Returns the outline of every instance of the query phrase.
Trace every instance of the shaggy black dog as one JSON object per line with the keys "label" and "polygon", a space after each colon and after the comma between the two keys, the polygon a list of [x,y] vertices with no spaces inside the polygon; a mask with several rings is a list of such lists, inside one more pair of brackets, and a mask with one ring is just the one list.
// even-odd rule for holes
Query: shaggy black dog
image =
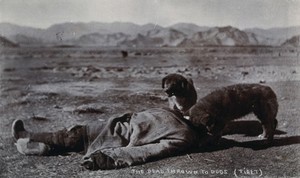
{"label": "shaggy black dog", "polygon": [[222,131],[227,123],[232,120],[239,118],[253,112],[261,122],[263,129],[263,133],[259,137],[268,139],[268,141],[273,141],[274,132],[277,126],[277,122],[276,117],[278,109],[278,104],[276,95],[270,87],[262,85],[256,84],[238,84],[225,87],[217,90],[200,99],[189,111],[190,121],[196,126],[201,127],[205,126],[209,134],[213,136],[216,141],[222,136]]}
{"label": "shaggy black dog", "polygon": [[193,83],[192,79],[188,79],[178,74],[170,74],[168,75],[162,79],[162,87],[168,96],[169,105],[170,109],[175,110],[179,110],[182,114],[186,115],[184,114],[196,103],[197,99],[197,94],[195,89]]}

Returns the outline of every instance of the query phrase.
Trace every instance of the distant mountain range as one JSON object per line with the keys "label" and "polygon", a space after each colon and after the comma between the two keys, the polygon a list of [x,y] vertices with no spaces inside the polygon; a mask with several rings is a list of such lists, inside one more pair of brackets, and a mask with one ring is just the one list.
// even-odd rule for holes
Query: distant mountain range
{"label": "distant mountain range", "polygon": [[179,23],[168,27],[164,27],[150,23],[145,25],[139,25],[132,23],[117,22],[111,23],[89,22],[91,23],[66,23],[56,24],[44,29],[23,26],[7,23],[0,23],[0,35],[6,39],[10,40],[12,44],[18,44],[23,46],[32,45],[65,45],[88,46],[117,46],[140,47],[151,47],[174,46],[188,47],[207,46],[282,46],[280,45],[299,47],[300,27],[278,28],[264,29],[254,28],[241,30],[232,26],[220,27],[212,27],[200,26],[189,23]]}
{"label": "distant mountain range", "polygon": [[242,31],[236,28],[229,26],[225,26],[227,27],[215,27],[203,32],[198,32],[193,35],[191,39],[187,39],[180,44],[180,46],[213,46],[217,45],[226,46],[249,46],[264,45],[269,46],[276,45],[276,40],[271,39],[260,36],[253,33],[247,32]]}

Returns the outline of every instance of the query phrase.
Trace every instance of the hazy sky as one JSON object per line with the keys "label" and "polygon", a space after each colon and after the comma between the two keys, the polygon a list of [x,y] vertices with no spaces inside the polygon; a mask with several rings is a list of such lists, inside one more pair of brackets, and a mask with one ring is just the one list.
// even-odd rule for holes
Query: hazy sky
{"label": "hazy sky", "polygon": [[194,23],[201,26],[220,26],[231,25],[239,28],[256,27],[267,28],[276,27],[293,26],[300,25],[300,0],[0,0],[0,22],[8,22],[22,25],[46,28],[55,23],[70,22],[89,22],[93,21],[106,22],[113,22],[117,21],[126,22],[133,22],[138,24],[155,23],[162,26],[166,26],[181,22]]}

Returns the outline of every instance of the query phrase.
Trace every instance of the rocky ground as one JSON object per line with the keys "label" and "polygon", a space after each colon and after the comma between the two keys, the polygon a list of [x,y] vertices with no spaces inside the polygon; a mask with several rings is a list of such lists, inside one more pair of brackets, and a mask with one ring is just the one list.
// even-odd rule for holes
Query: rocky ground
{"label": "rocky ground", "polygon": [[[300,177],[299,160],[300,146],[299,116],[300,96],[300,68],[299,49],[240,47],[203,47],[201,48],[166,48],[144,49],[128,49],[129,57],[123,58],[119,49],[75,48],[0,48],[0,124],[0,177],[152,177],[289,177]],[[160,106],[167,106],[167,99],[161,88],[161,79],[168,73],[177,73],[193,78],[199,97],[206,95],[215,88],[236,83],[261,83],[271,86],[277,94],[280,106],[277,118],[279,122],[273,146],[268,148],[256,136],[260,134],[261,129],[254,115],[249,115],[231,124],[229,132],[224,136],[220,146],[192,150],[185,154],[154,161],[146,164],[118,170],[102,171],[86,171],[79,164],[82,155],[78,153],[71,153],[66,155],[41,157],[37,156],[25,156],[18,153],[14,145],[10,130],[13,119],[23,119],[28,130],[35,131],[54,131],[77,124],[83,124],[91,122],[105,122],[109,116],[127,111],[138,111],[149,107]]]}

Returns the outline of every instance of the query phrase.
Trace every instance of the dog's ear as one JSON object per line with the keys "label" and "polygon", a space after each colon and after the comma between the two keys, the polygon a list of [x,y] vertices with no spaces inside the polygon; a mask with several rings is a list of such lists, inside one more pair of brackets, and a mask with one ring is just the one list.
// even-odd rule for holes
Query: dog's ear
{"label": "dog's ear", "polygon": [[188,78],[187,81],[187,90],[190,91],[194,88],[194,84],[192,79]]}
{"label": "dog's ear", "polygon": [[194,85],[193,80],[191,78],[187,78],[188,82],[193,85]]}
{"label": "dog's ear", "polygon": [[188,81],[186,80],[182,80],[181,83],[181,85],[183,89],[187,89],[188,85]]}
{"label": "dog's ear", "polygon": [[164,90],[165,86],[165,82],[167,78],[168,77],[164,77],[162,80],[162,87]]}
{"label": "dog's ear", "polygon": [[203,125],[208,125],[208,123],[212,123],[213,121],[208,113],[202,113],[200,117],[201,117],[201,120],[200,120]]}

